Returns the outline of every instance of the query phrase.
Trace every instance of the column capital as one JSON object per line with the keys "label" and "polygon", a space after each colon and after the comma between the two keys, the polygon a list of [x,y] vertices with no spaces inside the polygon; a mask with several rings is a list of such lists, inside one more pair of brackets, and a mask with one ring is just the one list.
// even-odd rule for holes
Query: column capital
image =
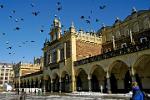
{"label": "column capital", "polygon": [[88,74],[88,80],[91,80],[91,74]]}
{"label": "column capital", "polygon": [[110,74],[107,70],[106,77],[106,78],[110,78]]}

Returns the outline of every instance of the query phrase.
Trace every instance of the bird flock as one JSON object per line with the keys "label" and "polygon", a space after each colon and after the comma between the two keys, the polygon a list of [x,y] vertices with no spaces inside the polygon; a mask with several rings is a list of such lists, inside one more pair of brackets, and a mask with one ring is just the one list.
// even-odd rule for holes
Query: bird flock
{"label": "bird flock", "polygon": [[[13,30],[18,32],[19,31],[23,29],[23,27],[21,27],[16,23],[21,23],[20,22],[22,23],[27,20],[23,17],[17,16],[16,15],[17,11],[16,9],[12,9],[9,16],[8,15],[9,20],[13,21],[13,22],[17,24],[16,25],[13,29]],[[80,16],[79,15],[79,20],[81,20],[88,24],[91,24],[91,21],[93,21],[92,17],[93,11],[93,9],[91,9],[90,14],[92,15],[86,16],[84,14]],[[15,53],[13,50],[14,47],[13,46],[10,42],[11,41],[6,41],[5,43],[7,47],[5,48],[10,51],[7,53],[10,55],[14,55]],[[37,41],[33,40],[27,40],[20,42],[18,46],[16,46],[20,48],[23,47],[23,45],[30,43],[34,43]],[[63,8],[62,2],[58,1],[56,3],[56,11],[58,12],[60,12],[64,9]],[[41,12],[39,11],[41,10],[32,10],[31,13],[32,16],[35,17],[39,16]],[[42,33],[44,33],[45,32],[44,25],[41,25],[39,32]],[[30,7],[29,9],[36,8],[36,4],[32,3],[31,3],[27,6],[31,6]],[[98,9],[100,10],[104,10],[106,9],[106,5],[100,5]],[[7,8],[6,7],[5,4],[4,4],[0,2],[0,10],[3,9]],[[98,23],[100,21],[97,17],[95,20],[94,18],[94,22]],[[7,34],[8,33],[2,32],[1,35],[6,36]],[[25,56],[21,57],[24,58],[25,58]],[[62,27],[64,26],[63,24]]]}

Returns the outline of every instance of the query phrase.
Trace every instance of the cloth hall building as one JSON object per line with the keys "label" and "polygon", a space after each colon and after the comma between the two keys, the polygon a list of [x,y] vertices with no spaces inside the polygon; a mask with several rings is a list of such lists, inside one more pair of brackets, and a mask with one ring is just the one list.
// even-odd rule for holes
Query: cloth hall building
{"label": "cloth hall building", "polygon": [[[53,25],[50,30],[50,41],[46,40],[44,44],[43,51],[43,55],[44,59],[43,66],[44,66],[43,71],[38,72],[30,74],[27,76],[22,76],[20,80],[21,84],[22,84],[20,88],[26,89],[27,88],[41,88],[45,92],[63,92],[86,91],[92,91],[97,92],[102,91],[106,93],[126,93],[131,91],[131,81],[137,81],[141,89],[145,91],[150,93],[150,84],[149,86],[150,80],[150,10],[143,10],[137,11],[134,9],[129,16],[127,16],[122,22],[118,17],[112,26],[104,26],[95,33],[93,32],[86,32],[82,30],[78,31],[72,22],[71,27],[62,34],[62,29],[60,20],[56,17],[53,22]],[[16,80],[15,84],[18,85],[18,83]]]}

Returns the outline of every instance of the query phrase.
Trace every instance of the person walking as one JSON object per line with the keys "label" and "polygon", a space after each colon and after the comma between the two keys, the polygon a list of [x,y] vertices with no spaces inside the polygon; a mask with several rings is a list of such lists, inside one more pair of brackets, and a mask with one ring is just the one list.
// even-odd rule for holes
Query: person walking
{"label": "person walking", "polygon": [[132,82],[132,89],[133,93],[132,98],[131,100],[144,100],[144,95],[142,91],[140,89],[137,83],[138,82]]}

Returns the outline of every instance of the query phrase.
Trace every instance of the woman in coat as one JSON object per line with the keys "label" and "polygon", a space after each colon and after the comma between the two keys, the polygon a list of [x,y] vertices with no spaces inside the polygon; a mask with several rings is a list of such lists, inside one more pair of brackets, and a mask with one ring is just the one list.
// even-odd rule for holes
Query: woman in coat
{"label": "woman in coat", "polygon": [[144,100],[144,96],[142,91],[141,93],[141,91],[137,83],[138,82],[133,82],[132,85],[133,95],[132,96],[132,100]]}

